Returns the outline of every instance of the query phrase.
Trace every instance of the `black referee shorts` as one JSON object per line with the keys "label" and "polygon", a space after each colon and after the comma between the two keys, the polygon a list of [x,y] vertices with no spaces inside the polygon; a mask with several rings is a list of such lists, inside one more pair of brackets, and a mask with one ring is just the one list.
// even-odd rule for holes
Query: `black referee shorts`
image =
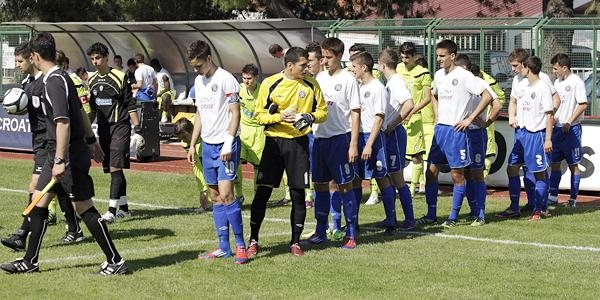
{"label": "black referee shorts", "polygon": [[279,187],[283,174],[284,169],[288,175],[288,187],[298,189],[309,188],[309,169],[308,148],[309,142],[307,136],[290,139],[267,136],[265,140],[265,147],[263,151],[258,173],[257,180],[257,185],[267,185],[275,187]]}
{"label": "black referee shorts", "polygon": [[[92,177],[88,175],[91,163],[88,146],[83,141],[71,144],[69,148],[69,162],[66,169],[65,175],[55,185],[51,191],[59,195],[67,196],[73,201],[82,201],[90,199],[95,195]],[[49,149],[47,158],[39,177],[36,189],[40,191],[50,182],[52,175],[52,168],[54,165],[55,149]]]}

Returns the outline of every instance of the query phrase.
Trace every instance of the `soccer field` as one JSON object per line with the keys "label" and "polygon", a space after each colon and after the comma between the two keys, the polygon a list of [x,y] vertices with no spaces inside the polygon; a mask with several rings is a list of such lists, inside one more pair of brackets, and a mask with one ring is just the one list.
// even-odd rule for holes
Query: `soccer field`
{"label": "soccer field", "polygon": [[[598,278],[600,267],[600,213],[596,207],[556,208],[549,219],[531,223],[524,218],[516,220],[497,220],[492,216],[506,207],[508,200],[488,198],[488,225],[473,228],[465,222],[449,230],[438,225],[411,232],[387,236],[373,226],[383,218],[383,205],[361,206],[360,215],[361,231],[358,238],[358,247],[351,251],[339,249],[340,241],[314,247],[304,247],[304,257],[294,257],[288,253],[290,206],[269,208],[261,231],[260,252],[246,265],[235,265],[232,258],[201,262],[195,258],[199,253],[216,248],[216,239],[211,214],[196,214],[197,194],[193,175],[126,171],[132,218],[109,226],[116,245],[135,272],[131,275],[106,278],[94,275],[105,258],[85,228],[86,239],[78,245],[62,246],[57,241],[65,232],[63,223],[48,228],[40,255],[40,273],[25,275],[1,274],[0,299],[74,298],[167,299],[283,299],[293,298],[408,299],[420,298],[433,299],[457,298],[478,299],[519,298],[597,298],[600,285]],[[4,174],[0,179],[0,236],[11,235],[21,222],[21,213],[27,198],[26,190],[31,172],[31,161],[1,159],[0,167]],[[100,212],[106,211],[109,179],[99,168],[93,168],[91,174],[95,181],[97,206]],[[245,236],[249,235],[249,209],[252,196],[251,182],[245,181],[246,199],[244,206]],[[8,262],[24,255],[2,247],[0,251],[0,262]],[[442,197],[438,205],[438,214],[444,219],[449,211],[450,197]],[[425,210],[424,198],[418,195],[414,200],[415,214],[419,217]],[[307,215],[306,232],[315,228],[314,216],[311,208]],[[279,190],[273,195],[272,200],[281,198],[282,194]],[[398,218],[402,218],[398,203]],[[464,204],[462,212],[469,210]]]}

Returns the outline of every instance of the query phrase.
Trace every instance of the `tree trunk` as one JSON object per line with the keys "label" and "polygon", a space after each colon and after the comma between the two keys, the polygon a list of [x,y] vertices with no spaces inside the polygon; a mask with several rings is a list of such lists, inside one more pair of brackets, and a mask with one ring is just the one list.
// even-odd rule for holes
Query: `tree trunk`
{"label": "tree trunk", "polygon": [[[571,56],[572,40],[574,34],[573,30],[545,30],[543,37],[543,54],[542,61],[544,62],[542,71],[552,76],[552,66],[550,63],[552,57],[558,53],[564,53]],[[549,0],[546,8],[545,15],[546,17],[557,18],[562,18],[573,17],[572,1],[567,0]],[[571,4],[571,7],[566,6],[567,1]]]}

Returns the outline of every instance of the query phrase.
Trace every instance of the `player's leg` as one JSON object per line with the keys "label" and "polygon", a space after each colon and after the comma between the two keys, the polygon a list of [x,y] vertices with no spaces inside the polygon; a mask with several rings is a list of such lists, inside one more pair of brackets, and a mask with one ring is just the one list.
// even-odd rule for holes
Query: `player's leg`
{"label": "player's leg", "polygon": [[386,150],[389,176],[393,185],[397,191],[405,218],[400,230],[409,230],[414,228],[415,224],[412,197],[410,190],[404,179],[404,173],[407,139],[407,134],[403,126],[398,126],[393,133],[386,136]]}
{"label": "player's leg", "polygon": [[258,170],[257,174],[256,191],[251,206],[250,229],[251,229],[248,253],[250,255],[256,254],[258,246],[260,228],[265,216],[267,203],[272,193],[273,187],[278,187],[283,175],[283,160],[276,139],[271,137],[266,137],[264,150]]}
{"label": "player's leg", "polygon": [[60,193],[56,195],[62,211],[67,224],[67,230],[64,236],[60,240],[61,243],[66,244],[77,243],[83,241],[84,237],[83,232],[79,224],[79,221],[71,200],[68,196]]}
{"label": "player's leg", "polygon": [[329,182],[332,178],[328,168],[327,162],[328,156],[329,139],[319,138],[314,140],[313,146],[311,151],[310,158],[313,184],[315,192],[314,207],[314,212],[316,223],[315,233],[308,238],[308,243],[319,244],[326,241],[326,234],[328,227],[328,218],[331,207],[331,198],[329,186]]}
{"label": "player's leg", "polygon": [[279,142],[285,168],[288,175],[288,182],[290,189],[290,193],[292,204],[292,210],[290,216],[292,231],[292,235],[290,245],[292,245],[291,252],[297,256],[303,255],[299,246],[300,237],[302,233],[306,216],[305,195],[305,190],[309,185],[309,139],[306,135],[295,139],[281,139]]}
{"label": "player's leg", "polygon": [[571,189],[568,204],[569,207],[575,207],[577,198],[579,191],[579,187],[581,179],[581,172],[579,168],[579,164],[582,159],[583,151],[581,144],[581,124],[570,127],[569,138],[570,142],[569,145],[571,145],[570,150],[566,159],[571,173],[570,184]]}

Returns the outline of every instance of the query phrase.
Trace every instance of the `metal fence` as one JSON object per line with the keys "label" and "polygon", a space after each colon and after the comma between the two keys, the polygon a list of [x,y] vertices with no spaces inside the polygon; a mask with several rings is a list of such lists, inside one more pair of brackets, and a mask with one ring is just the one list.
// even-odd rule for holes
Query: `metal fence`
{"label": "metal fence", "polygon": [[2,80],[2,84],[0,84],[0,95],[3,95],[4,89],[19,85],[21,80],[22,75],[15,69],[15,59],[14,55],[15,47],[25,41],[29,40],[30,36],[30,31],[26,31],[21,27],[2,26],[0,29],[0,48],[2,55],[0,58],[0,65],[3,67],[0,76]]}
{"label": "metal fence", "polygon": [[[570,55],[572,62],[572,71],[583,79],[586,85],[589,104],[586,116],[600,116],[600,69],[598,65],[600,54],[597,50],[598,46],[598,32],[600,28],[600,18],[587,18],[551,19],[540,17],[536,18],[487,18],[465,19],[414,19],[317,21],[310,23],[327,35],[340,38],[348,46],[355,44],[363,45],[377,60],[378,53],[386,47],[397,47],[408,40],[417,46],[417,50],[426,58],[432,73],[438,68],[435,59],[435,44],[443,39],[450,39],[456,42],[459,48],[459,53],[465,53],[487,73],[495,77],[509,98],[513,74],[508,59],[509,53],[517,48],[523,48],[540,57],[544,63],[543,71],[553,78],[550,60],[555,53],[563,52]],[[346,52],[343,59],[349,59]]]}

